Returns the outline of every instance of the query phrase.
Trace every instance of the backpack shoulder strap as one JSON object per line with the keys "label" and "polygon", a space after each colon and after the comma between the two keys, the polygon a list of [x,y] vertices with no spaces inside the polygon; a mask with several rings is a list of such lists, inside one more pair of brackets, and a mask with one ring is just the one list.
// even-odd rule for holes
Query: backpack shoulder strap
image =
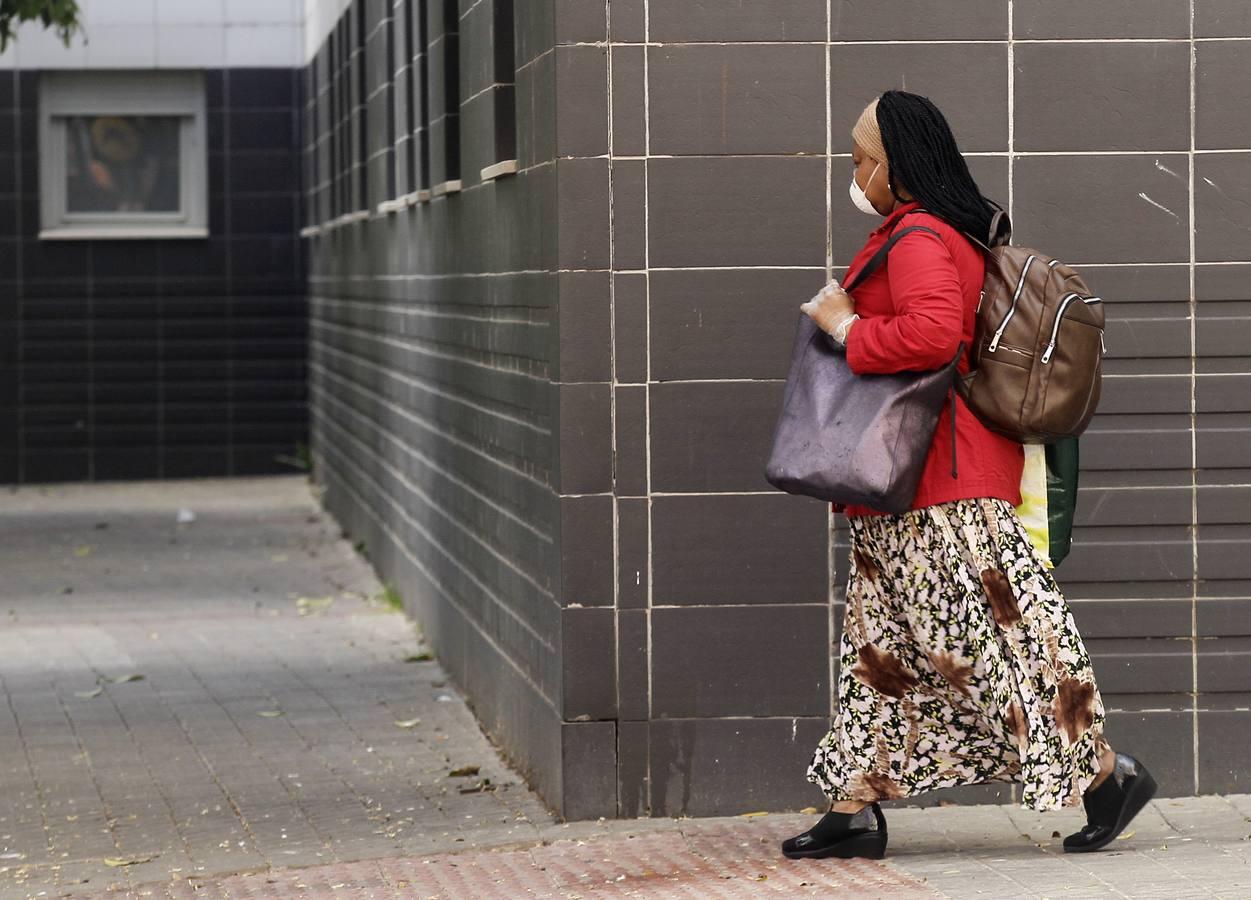
{"label": "backpack shoulder strap", "polygon": [[[865,264],[856,274],[848,284],[844,285],[844,289],[850,292],[883,264],[892,247],[901,239],[910,233],[920,231],[929,232],[941,241],[941,235],[933,229],[922,225],[915,225],[896,229],[888,240]],[[911,212],[926,212],[918,209]]]}

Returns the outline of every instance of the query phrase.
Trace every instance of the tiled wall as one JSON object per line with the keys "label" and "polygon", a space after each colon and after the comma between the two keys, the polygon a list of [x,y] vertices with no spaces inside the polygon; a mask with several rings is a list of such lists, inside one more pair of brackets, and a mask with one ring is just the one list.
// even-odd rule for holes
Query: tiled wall
{"label": "tiled wall", "polygon": [[300,184],[298,158],[299,69],[289,68],[207,69],[209,238],[201,240],[39,241],[37,69],[0,70],[0,483],[294,472],[305,435],[306,297],[297,222]]}
{"label": "tiled wall", "polygon": [[560,50],[589,86],[602,79],[611,86],[587,106],[609,105],[609,125],[585,134],[586,165],[611,166],[612,252],[596,261],[614,270],[618,555],[623,571],[644,573],[639,586],[623,582],[618,597],[622,760],[651,753],[647,765],[622,770],[622,811],[650,806],[652,813],[736,811],[767,795],[778,806],[812,801],[801,772],[831,704],[828,653],[843,607],[827,626],[827,582],[846,579],[844,532],[827,562],[825,509],[772,492],[760,473],[777,407],[798,303],[844,266],[870,226],[846,199],[850,126],[865,101],[889,86],[925,92],[945,109],[985,191],[1012,208],[1019,242],[1038,245],[1078,265],[1110,304],[1108,376],[1101,413],[1086,440],[1078,547],[1060,572],[1093,654],[1111,714],[1111,738],[1153,760],[1173,793],[1245,788],[1246,753],[1236,736],[1251,727],[1251,609],[1246,496],[1248,373],[1238,336],[1251,328],[1242,280],[1251,224],[1245,203],[1250,139],[1236,94],[1251,64],[1251,22],[1243,4],[1174,2],[1099,4],[985,1],[958,4],[837,2],[773,2],[713,11],[711,5],[654,0],[613,4],[608,57],[599,16]]}
{"label": "tiled wall", "polygon": [[[324,501],[415,615],[441,662],[468,694],[481,724],[551,803],[574,817],[615,809],[615,725],[592,705],[612,697],[611,620],[602,610],[563,609],[560,598],[576,588],[581,570],[565,568],[561,540],[597,542],[598,556],[577,555],[578,567],[611,567],[611,532],[598,517],[586,528],[587,507],[611,508],[607,496],[575,497],[599,486],[611,463],[605,442],[583,457],[575,448],[578,432],[609,419],[606,387],[559,383],[581,380],[561,362],[559,346],[590,333],[558,319],[557,297],[582,286],[579,276],[557,273],[578,265],[560,246],[567,227],[556,216],[557,167],[554,162],[552,19],[545,3],[529,3],[515,30],[498,31],[503,0],[469,2],[353,0],[327,31],[308,69],[307,146],[311,324],[310,386],[315,474],[326,489]],[[492,61],[512,46],[518,108],[528,111],[515,151],[517,172],[484,182],[481,169],[499,163],[501,118],[492,105],[514,89],[494,76]],[[594,678],[566,677],[565,654],[597,653],[601,668]],[[586,297],[606,324],[607,295],[593,290]],[[599,627],[593,644],[575,630],[593,619]]]}
{"label": "tiled wall", "polygon": [[[314,239],[316,436],[334,509],[370,537],[489,727],[560,808],[576,814],[705,814],[805,807],[821,800],[802,772],[833,711],[833,660],[846,568],[845,533],[822,504],[777,494],[762,477],[800,302],[844,266],[872,224],[848,203],[850,124],[867,99],[890,86],[928,93],[947,113],[984,191],[1012,208],[1019,239],[1076,263],[1110,306],[1104,404],[1086,439],[1077,549],[1059,572],[1096,661],[1115,743],[1148,759],[1169,793],[1246,789],[1251,698],[1251,514],[1246,511],[1250,298],[1242,282],[1251,264],[1251,131],[1241,87],[1251,69],[1251,16],[1242,2],[1190,0],[896,2],[789,0],[718,4],[675,0],[551,0],[518,5],[518,178],[470,186],[487,134],[463,116],[460,159],[467,189],[329,230]],[[487,49],[462,43],[461,89]],[[1006,790],[964,794],[1008,799]]]}

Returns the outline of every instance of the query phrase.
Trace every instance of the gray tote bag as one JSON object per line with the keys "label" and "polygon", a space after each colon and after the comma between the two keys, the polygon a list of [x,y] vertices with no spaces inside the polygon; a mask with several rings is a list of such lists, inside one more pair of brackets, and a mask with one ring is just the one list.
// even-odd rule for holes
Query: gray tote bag
{"label": "gray tote bag", "polygon": [[[953,360],[941,369],[928,372],[857,376],[849,367],[842,349],[806,314],[801,312],[781,411],[766,472],[767,481],[781,490],[833,502],[866,506],[881,512],[900,513],[910,509],[946,396],[954,401],[954,378],[963,343]],[[912,230],[934,231],[915,225],[896,232],[855,277],[849,291],[880,266],[893,244]],[[954,476],[954,422],[953,418],[953,472]]]}

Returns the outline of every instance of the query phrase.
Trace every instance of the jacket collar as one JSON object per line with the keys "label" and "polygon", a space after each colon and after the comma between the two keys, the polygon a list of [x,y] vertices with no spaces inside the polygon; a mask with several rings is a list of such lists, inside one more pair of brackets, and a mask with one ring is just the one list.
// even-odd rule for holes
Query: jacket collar
{"label": "jacket collar", "polygon": [[917,200],[913,200],[899,205],[887,216],[881,225],[874,229],[875,234],[886,232],[892,230],[895,225],[902,216],[921,207],[921,203]]}

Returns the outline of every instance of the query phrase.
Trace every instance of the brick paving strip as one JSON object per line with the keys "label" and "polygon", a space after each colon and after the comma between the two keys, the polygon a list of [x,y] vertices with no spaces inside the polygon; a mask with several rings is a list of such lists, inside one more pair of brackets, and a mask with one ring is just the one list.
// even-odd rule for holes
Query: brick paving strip
{"label": "brick paving strip", "polygon": [[[1081,823],[1076,811],[1039,817],[1005,806],[891,810],[891,852],[886,862],[784,861],[777,842],[813,822],[811,815],[559,823],[501,760],[436,662],[412,659],[423,651],[416,627],[376,598],[381,590],[366,566],[319,511],[300,478],[86,486],[10,491],[0,509],[0,897],[151,897],[742,897],[846,894],[857,897],[1251,897],[1251,797],[1158,800],[1135,824],[1135,836],[1111,853],[1076,858],[1060,854],[1052,831],[1067,833]],[[477,774],[450,774],[477,765]]]}

